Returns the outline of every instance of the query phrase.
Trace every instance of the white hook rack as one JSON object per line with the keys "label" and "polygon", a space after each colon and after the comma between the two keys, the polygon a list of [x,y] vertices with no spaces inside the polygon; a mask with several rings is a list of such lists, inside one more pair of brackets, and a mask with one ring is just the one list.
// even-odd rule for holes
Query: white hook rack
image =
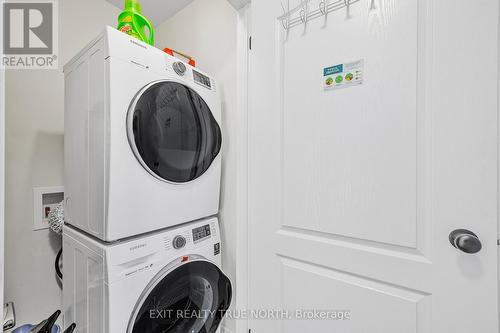
{"label": "white hook rack", "polygon": [[[312,0],[301,0],[300,4],[290,10],[290,1],[288,1],[286,10],[282,2],[282,5],[284,14],[278,18],[281,22],[284,29],[287,31],[296,26],[303,24],[307,24],[307,22],[319,17],[327,17],[329,13],[346,8],[348,17],[349,17],[351,6],[356,3],[362,0],[322,0],[319,2],[316,10],[309,10],[312,6],[311,4]],[[373,8],[375,0],[371,0],[371,8]]]}

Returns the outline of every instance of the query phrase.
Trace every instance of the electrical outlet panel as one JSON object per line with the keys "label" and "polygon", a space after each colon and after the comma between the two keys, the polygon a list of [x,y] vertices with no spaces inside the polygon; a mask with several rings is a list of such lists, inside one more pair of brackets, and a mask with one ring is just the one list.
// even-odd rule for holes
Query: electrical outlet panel
{"label": "electrical outlet panel", "polygon": [[33,197],[34,221],[33,230],[40,230],[49,228],[48,222],[48,218],[49,214],[56,206],[58,204],[64,200],[64,186],[55,186],[53,187],[39,187],[33,188]]}

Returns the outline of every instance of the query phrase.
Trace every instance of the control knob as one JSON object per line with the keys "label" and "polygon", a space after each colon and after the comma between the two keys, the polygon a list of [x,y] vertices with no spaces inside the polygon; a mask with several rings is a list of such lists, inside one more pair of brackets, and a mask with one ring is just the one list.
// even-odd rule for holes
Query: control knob
{"label": "control knob", "polygon": [[174,63],[173,64],[173,68],[176,73],[181,76],[185,75],[187,69],[184,63],[180,62],[176,62]]}
{"label": "control knob", "polygon": [[177,235],[173,240],[173,245],[174,249],[179,249],[183,248],[186,244],[186,238],[180,235]]}

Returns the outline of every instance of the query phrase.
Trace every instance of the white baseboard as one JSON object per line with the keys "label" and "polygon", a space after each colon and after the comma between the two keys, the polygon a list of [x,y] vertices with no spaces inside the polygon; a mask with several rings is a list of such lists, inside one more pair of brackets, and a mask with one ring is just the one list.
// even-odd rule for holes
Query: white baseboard
{"label": "white baseboard", "polygon": [[236,332],[226,327],[224,326],[226,325],[221,325],[221,332],[219,333],[236,333]]}

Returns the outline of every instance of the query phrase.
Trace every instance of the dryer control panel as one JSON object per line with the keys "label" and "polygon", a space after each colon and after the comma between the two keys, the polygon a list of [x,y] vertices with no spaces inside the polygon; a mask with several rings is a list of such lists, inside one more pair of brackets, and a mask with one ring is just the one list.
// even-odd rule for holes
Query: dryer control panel
{"label": "dryer control panel", "polygon": [[193,77],[195,82],[209,89],[211,89],[211,81],[209,77],[198,72],[199,71],[193,70]]}
{"label": "dryer control panel", "polygon": [[194,68],[187,64],[174,58],[167,54],[164,55],[165,58],[167,70],[173,70],[174,73],[180,77],[186,80],[192,81],[197,84],[200,85],[209,90],[216,91],[216,84],[214,80],[199,70]]}

